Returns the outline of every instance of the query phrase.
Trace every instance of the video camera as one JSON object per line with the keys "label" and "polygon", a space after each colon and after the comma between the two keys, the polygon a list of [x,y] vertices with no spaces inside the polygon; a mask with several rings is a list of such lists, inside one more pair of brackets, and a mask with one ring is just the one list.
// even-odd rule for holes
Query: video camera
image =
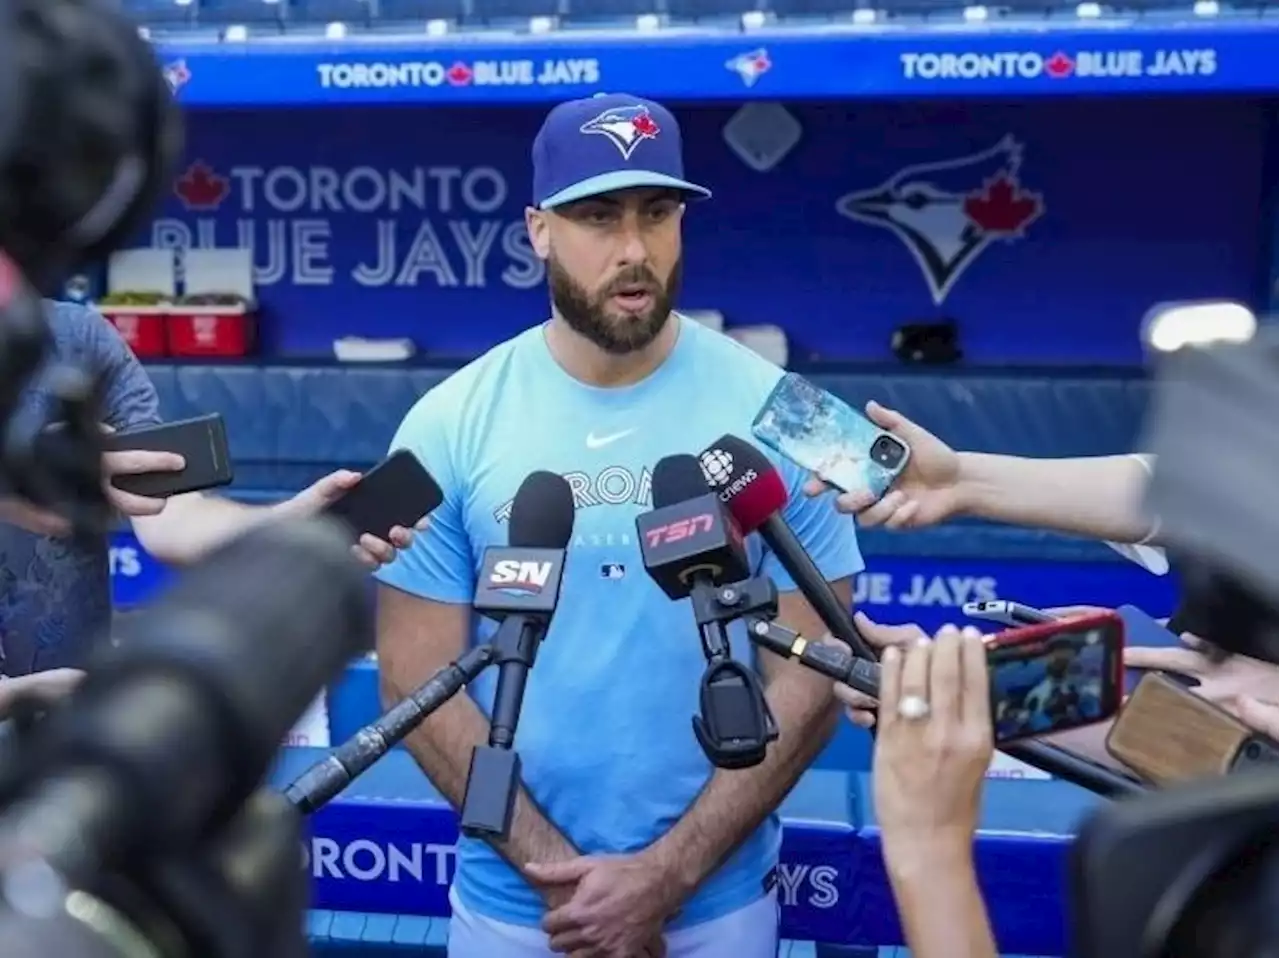
{"label": "video camera", "polygon": [[[41,299],[74,269],[105,257],[140,226],[163,187],[179,148],[180,128],[167,84],[153,54],[134,26],[104,0],[8,0],[0,6],[0,496],[13,496],[63,514],[78,532],[100,531],[110,517],[99,477],[101,438],[96,370],[45,368],[52,342]],[[19,416],[24,393],[37,375],[44,376],[56,403],[46,423]],[[35,435],[56,424],[39,454],[35,454]]]}
{"label": "video camera", "polygon": [[[1274,766],[1160,791],[1107,806],[1084,824],[1072,854],[1076,953],[1091,958],[1264,958],[1277,955],[1277,779]],[[1182,347],[1162,358],[1144,449],[1156,457],[1146,501],[1147,512],[1160,518],[1161,536],[1184,574],[1185,601],[1232,608],[1230,627],[1217,629],[1222,651],[1277,663],[1277,599],[1278,471],[1277,458],[1278,351],[1275,326],[1262,326],[1249,341]]]}
{"label": "video camera", "polygon": [[[128,621],[120,645],[103,653],[68,700],[11,736],[0,755],[0,949],[7,958],[189,958],[303,958],[308,884],[299,863],[300,817],[286,799],[259,787],[284,735],[343,664],[370,645],[367,579],[351,556],[346,532],[319,522],[274,526],[244,535],[191,571],[155,606]],[[98,370],[66,368],[49,361],[54,343],[42,299],[71,272],[111,253],[140,226],[168,177],[179,146],[179,123],[166,80],[149,46],[111,0],[5,0],[0,5],[0,498],[15,497],[63,515],[78,535],[101,534],[110,515],[102,484]],[[52,413],[41,422],[25,399],[36,380],[56,398]]]}

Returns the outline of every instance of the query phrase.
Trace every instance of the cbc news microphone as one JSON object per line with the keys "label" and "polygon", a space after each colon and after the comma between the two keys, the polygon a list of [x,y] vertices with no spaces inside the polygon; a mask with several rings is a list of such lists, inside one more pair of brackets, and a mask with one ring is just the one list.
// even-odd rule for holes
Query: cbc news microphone
{"label": "cbc news microphone", "polygon": [[140,857],[188,851],[234,817],[261,782],[283,738],[313,700],[350,659],[371,647],[372,623],[365,572],[349,553],[349,540],[340,529],[321,520],[269,524],[238,537],[183,575],[154,605],[123,624],[118,647],[105,650],[68,701],[46,718],[20,750],[0,789],[0,871],[23,859],[42,858],[71,879],[89,879]]}
{"label": "cbc news microphone", "polygon": [[710,445],[700,457],[707,480],[745,531],[757,530],[831,634],[849,646],[858,657],[874,661],[878,657],[857,631],[850,614],[832,590],[781,514],[789,496],[781,475],[765,454],[752,444],[728,433]]}
{"label": "cbc news microphone", "polygon": [[572,537],[575,505],[571,487],[562,476],[541,470],[525,477],[513,501],[509,523],[509,547],[486,549],[478,577],[473,610],[500,625],[490,642],[498,672],[488,745],[477,747],[473,752],[460,826],[464,834],[477,837],[504,837],[508,834],[520,777],[520,762],[513,746],[529,672],[558,602],[566,549]]}

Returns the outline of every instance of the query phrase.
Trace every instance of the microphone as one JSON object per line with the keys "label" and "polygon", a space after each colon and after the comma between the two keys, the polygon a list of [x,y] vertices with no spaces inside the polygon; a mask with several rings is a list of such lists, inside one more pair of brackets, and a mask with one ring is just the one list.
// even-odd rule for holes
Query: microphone
{"label": "microphone", "polygon": [[325,758],[314,764],[284,789],[284,797],[303,814],[312,814],[337,796],[356,778],[389,752],[397,744],[487,668],[494,658],[493,646],[483,645],[471,649],[457,660],[439,671],[406,698],[372,723],[363,727]]}
{"label": "microphone", "polygon": [[689,596],[698,584],[715,585],[747,579],[751,571],[742,530],[717,496],[709,492],[702,468],[692,454],[663,457],[654,468],[652,480],[653,510],[637,517],[636,524],[645,570],[670,599],[678,600]]}
{"label": "microphone", "polygon": [[365,571],[350,557],[348,539],[339,528],[321,520],[268,524],[239,536],[189,571],[150,608],[124,623],[119,647],[107,650],[66,704],[49,714],[20,751],[0,788],[0,870],[26,860],[43,859],[70,878],[84,880],[149,855],[180,855],[230,821],[262,780],[284,736],[326,685],[352,657],[371,648],[372,626]]}
{"label": "microphone", "polygon": [[486,549],[480,570],[473,607],[477,613],[500,623],[491,643],[494,661],[499,667],[488,745],[474,748],[459,829],[468,836],[505,838],[509,832],[520,776],[520,761],[513,747],[529,671],[558,602],[566,549],[572,536],[575,504],[571,487],[562,476],[541,470],[526,477],[514,497],[509,524],[509,547]]}
{"label": "microphone", "polygon": [[[766,619],[753,616],[748,621],[747,633],[753,642],[771,652],[789,659],[874,698],[879,698],[881,667],[879,663],[856,657],[837,647],[805,639],[797,633]],[[1052,744],[1032,741],[997,745],[1000,751],[1029,765],[1099,795],[1112,798],[1143,792],[1144,786],[1127,776]]]}
{"label": "microphone", "polygon": [[744,530],[755,530],[759,533],[831,634],[845,643],[860,657],[874,661],[878,657],[857,631],[849,611],[834,593],[781,514],[788,497],[783,478],[767,456],[750,443],[730,433],[713,442],[702,454],[700,459],[707,480]]}
{"label": "microphone", "polygon": [[710,761],[719,768],[749,768],[764,760],[767,744],[778,737],[778,727],[765,699],[757,673],[732,659],[726,624],[750,613],[777,609],[776,591],[767,580],[749,580],[750,564],[741,529],[715,494],[709,492],[702,468],[694,455],[677,455],[664,458],[654,467],[652,484],[653,510],[637,517],[636,524],[645,570],[672,600],[690,598],[707,666],[700,683],[700,715],[692,717],[694,734]]}

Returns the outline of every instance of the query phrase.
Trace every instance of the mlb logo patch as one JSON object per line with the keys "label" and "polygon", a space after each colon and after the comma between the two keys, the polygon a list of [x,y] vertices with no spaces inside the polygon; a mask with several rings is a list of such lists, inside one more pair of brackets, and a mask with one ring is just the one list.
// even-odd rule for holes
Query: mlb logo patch
{"label": "mlb logo patch", "polygon": [[608,580],[621,580],[626,574],[625,566],[619,563],[603,563],[600,568],[600,572],[601,578]]}

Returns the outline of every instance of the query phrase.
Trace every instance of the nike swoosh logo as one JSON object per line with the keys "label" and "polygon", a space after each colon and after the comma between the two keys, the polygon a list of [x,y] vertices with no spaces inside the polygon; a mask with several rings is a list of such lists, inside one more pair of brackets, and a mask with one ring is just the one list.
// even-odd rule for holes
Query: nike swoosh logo
{"label": "nike swoosh logo", "polygon": [[586,444],[589,449],[598,449],[631,435],[636,430],[634,428],[623,431],[598,437],[593,433],[589,433],[586,439]]}

